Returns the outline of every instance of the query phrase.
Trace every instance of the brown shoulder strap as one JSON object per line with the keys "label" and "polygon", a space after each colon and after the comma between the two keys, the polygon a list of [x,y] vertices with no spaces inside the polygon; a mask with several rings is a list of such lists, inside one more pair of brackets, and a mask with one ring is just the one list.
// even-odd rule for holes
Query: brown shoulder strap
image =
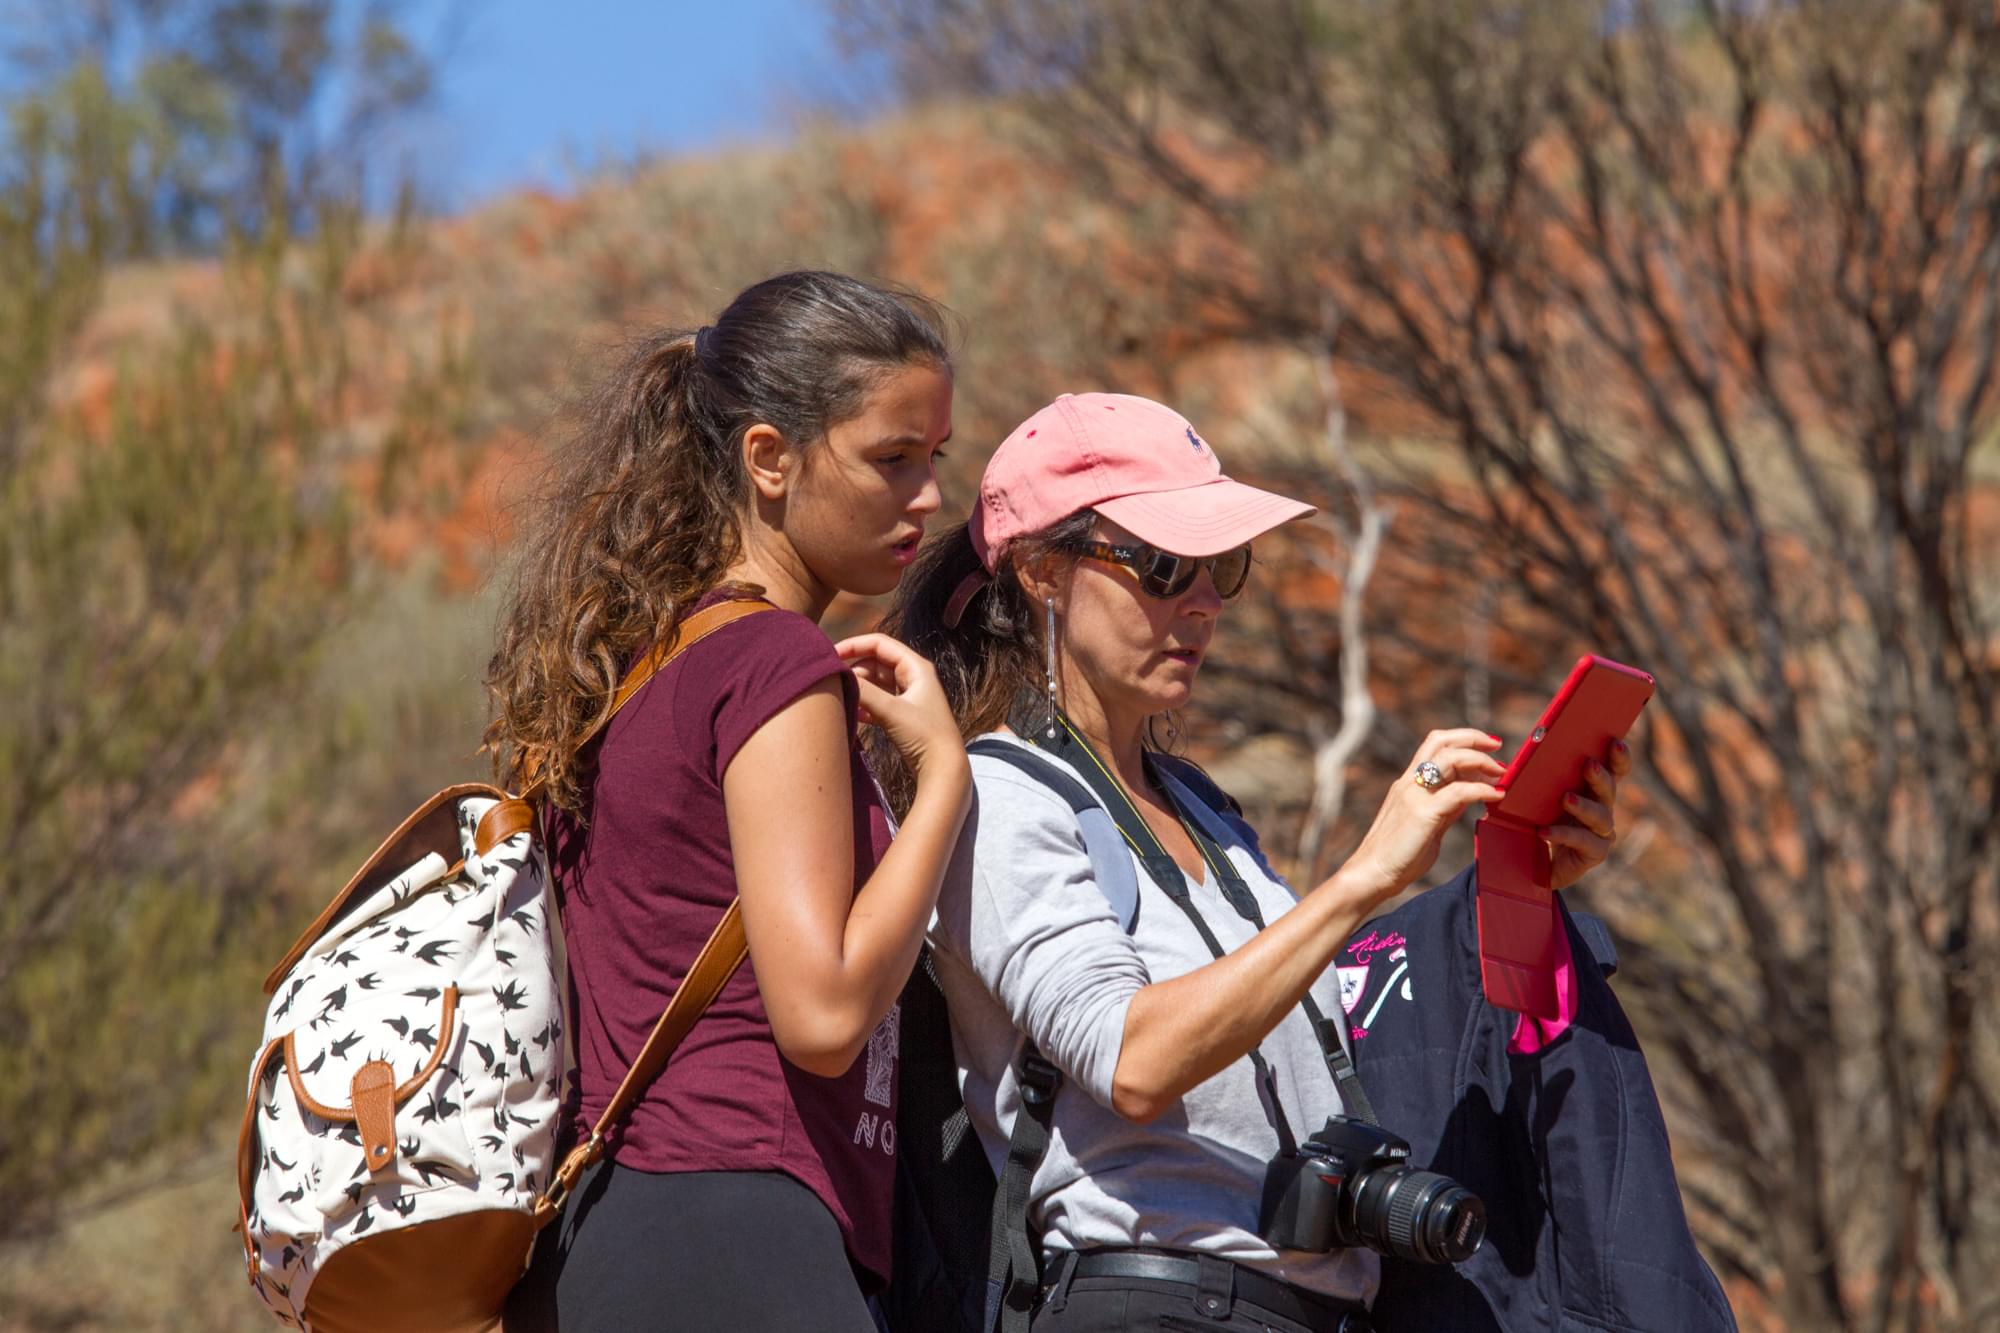
{"label": "brown shoulder strap", "polygon": [[567,1154],[534,1211],[538,1227],[558,1217],[564,1200],[584,1170],[602,1157],[605,1139],[664,1068],[674,1050],[748,955],[738,900],[732,901],[645,1043],[642,1050],[587,1137]]}
{"label": "brown shoulder strap", "polygon": [[[747,956],[747,943],[740,917],[740,901],[732,901],[665,1009],[634,1062],[588,1136],[566,1155],[534,1211],[538,1227],[558,1217],[564,1200],[584,1170],[601,1158],[605,1139],[664,1068],[676,1048]],[[656,649],[630,672],[616,695],[606,723],[650,677],[681,651],[730,621],[771,608],[763,601],[734,601],[722,603],[686,620],[672,641]],[[542,784],[538,779],[522,793],[525,802],[538,795]]]}
{"label": "brown shoulder strap", "polygon": [[[536,778],[517,798],[484,783],[456,784],[437,793],[416,809],[377,849],[301,935],[264,980],[264,993],[273,995],[285,976],[348,908],[428,852],[436,851],[449,866],[461,859],[456,814],[458,800],[472,795],[500,797],[483,817],[475,833],[475,846],[482,855],[511,835],[534,826],[534,807],[546,783]],[[671,638],[648,653],[623,679],[605,716],[584,740],[593,739],[652,676],[681,652],[729,622],[772,608],[762,600],[733,600],[719,603],[684,619]]]}
{"label": "brown shoulder strap", "polygon": [[[747,616],[774,609],[769,602],[753,599],[738,599],[720,602],[683,619],[669,639],[654,646],[629,672],[616,690],[610,707],[598,724],[578,742],[578,748],[596,738],[642,686],[676,657],[710,634],[728,624]],[[546,777],[536,777],[525,786],[517,799],[530,805],[539,799],[546,785]]]}

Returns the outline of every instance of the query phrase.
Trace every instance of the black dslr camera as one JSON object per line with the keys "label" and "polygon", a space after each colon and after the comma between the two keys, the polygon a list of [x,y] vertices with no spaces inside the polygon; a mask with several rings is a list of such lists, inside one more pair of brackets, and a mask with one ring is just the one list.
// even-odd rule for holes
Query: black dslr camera
{"label": "black dslr camera", "polygon": [[1426,1263],[1461,1263],[1477,1251],[1485,1235],[1486,1215],[1481,1199],[1446,1176],[1408,1166],[1409,1144],[1378,1127],[1349,1116],[1337,1115],[1295,1150],[1282,1152],[1267,1165],[1258,1230],[1277,1249],[1325,1252],[1336,1247],[1368,1246],[1380,1252]]}

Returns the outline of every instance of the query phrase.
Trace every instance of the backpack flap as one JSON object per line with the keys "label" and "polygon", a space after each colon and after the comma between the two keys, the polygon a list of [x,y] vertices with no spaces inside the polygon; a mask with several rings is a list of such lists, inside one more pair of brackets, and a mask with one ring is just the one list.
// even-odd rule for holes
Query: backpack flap
{"label": "backpack flap", "polygon": [[338,920],[304,950],[299,961],[318,959],[338,952],[348,940],[388,911],[451,874],[454,866],[437,852],[425,852],[421,858],[365,898],[350,898]]}
{"label": "backpack flap", "polygon": [[[470,849],[462,847],[460,803],[466,797],[488,797],[496,804],[483,808],[474,843],[482,855],[507,837],[531,827],[531,820],[516,827],[510,808],[526,804],[486,783],[463,783],[444,788],[420,805],[377,848],[295,942],[264,980],[264,993],[273,995],[282,981],[335,924],[346,918],[358,902],[367,900],[392,879],[408,879],[412,871],[430,855],[436,855],[447,869],[461,861]],[[484,816],[494,816],[495,822],[489,824]]]}

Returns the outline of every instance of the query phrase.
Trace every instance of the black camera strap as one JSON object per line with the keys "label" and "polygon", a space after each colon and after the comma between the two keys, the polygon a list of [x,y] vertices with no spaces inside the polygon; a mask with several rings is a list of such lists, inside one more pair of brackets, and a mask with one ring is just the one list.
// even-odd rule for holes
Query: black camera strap
{"label": "black camera strap", "polygon": [[[1226,952],[1194,902],[1185,875],[1146,822],[1122,784],[1060,710],[1053,736],[1022,733],[1022,738],[1066,761],[1083,779],[1112,818],[1157,887],[1187,916],[1211,954],[1220,960]],[[1261,931],[1266,925],[1255,897],[1225,852],[1177,802],[1152,757],[1147,757],[1148,772],[1207,863],[1222,896],[1239,916]],[[1380,1124],[1341,1039],[1340,1029],[1328,1020],[1309,991],[1300,1001],[1320,1046],[1327,1067],[1349,1112],[1371,1124]],[[1258,1048],[1248,1053],[1259,1080],[1269,1093],[1282,1145],[1289,1151],[1297,1145],[1277,1098],[1274,1079]],[[1214,797],[1222,796],[1204,781]]]}

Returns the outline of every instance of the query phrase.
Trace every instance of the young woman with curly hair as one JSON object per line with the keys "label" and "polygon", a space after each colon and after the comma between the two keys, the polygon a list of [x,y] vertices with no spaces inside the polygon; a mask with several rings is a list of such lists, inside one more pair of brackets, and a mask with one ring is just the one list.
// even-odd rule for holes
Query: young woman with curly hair
{"label": "young woman with curly hair", "polygon": [[[578,1075],[572,1111],[586,1124],[602,1110],[722,913],[738,896],[750,953],[542,1239],[509,1325],[560,1323],[566,1329],[873,1329],[865,1293],[886,1278],[894,1138],[895,999],[914,962],[969,798],[969,764],[931,665],[882,634],[830,643],[816,622],[837,594],[892,591],[939,505],[934,461],[951,428],[952,369],[935,310],[921,299],[834,274],[799,271],[748,287],[707,327],[653,334],[602,384],[570,446],[526,555],[487,678],[496,709],[487,738],[507,776],[548,775],[547,845],[565,933]],[[693,612],[747,596],[776,607],[724,624],[663,667],[587,746],[627,669]],[[858,717],[881,726],[916,776],[914,798],[895,838],[854,734]]]}

